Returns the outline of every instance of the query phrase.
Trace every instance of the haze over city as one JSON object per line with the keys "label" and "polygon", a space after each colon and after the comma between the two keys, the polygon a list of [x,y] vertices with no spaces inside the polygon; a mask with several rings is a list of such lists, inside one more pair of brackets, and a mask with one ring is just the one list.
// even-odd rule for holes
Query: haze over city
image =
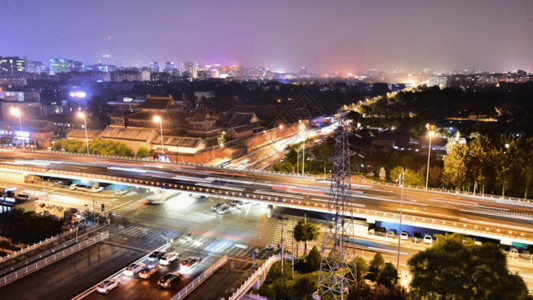
{"label": "haze over city", "polygon": [[88,64],[100,61],[121,66],[146,66],[151,61],[193,61],[205,64],[237,64],[250,67],[263,66],[273,70],[296,71],[305,66],[312,72],[363,72],[371,68],[388,71],[415,72],[427,68],[440,72],[471,70],[481,70],[494,72],[520,69],[533,70],[533,57],[530,52],[533,47],[531,36],[533,3],[529,1],[380,1],[376,2],[356,1],[106,1],[2,1],[2,30],[0,34],[0,52],[3,56],[20,55],[45,62],[51,57],[62,57],[79,60]]}

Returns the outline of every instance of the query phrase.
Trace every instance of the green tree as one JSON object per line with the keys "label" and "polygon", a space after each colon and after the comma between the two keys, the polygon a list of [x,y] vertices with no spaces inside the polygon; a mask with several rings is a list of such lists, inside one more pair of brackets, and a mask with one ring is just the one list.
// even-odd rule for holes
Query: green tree
{"label": "green tree", "polygon": [[293,231],[294,238],[299,242],[305,242],[305,243],[304,253],[308,253],[307,252],[308,241],[315,240],[318,238],[319,232],[317,227],[313,224],[309,223],[304,220],[299,220],[297,224],[294,228]]}
{"label": "green tree", "polygon": [[408,264],[413,278],[411,282],[411,291],[413,298],[445,299],[532,299],[524,282],[519,275],[511,273],[508,268],[505,254],[494,244],[486,243],[481,246],[474,243],[471,239],[459,234],[440,236],[435,244],[424,251],[418,253],[409,259]]}
{"label": "green tree", "polygon": [[524,194],[524,198],[527,198],[529,188],[533,180],[533,138],[529,138],[523,142],[523,146],[521,148],[522,166],[520,170],[521,175],[524,180],[524,187],[525,189]]}
{"label": "green tree", "polygon": [[317,271],[320,267],[322,257],[316,246],[313,246],[306,258],[306,263],[308,272],[312,272]]}
{"label": "green tree", "polygon": [[137,157],[142,158],[149,156],[149,154],[150,154],[148,149],[144,147],[140,147],[137,152]]}
{"label": "green tree", "polygon": [[398,273],[396,269],[392,263],[388,262],[387,262],[381,271],[377,278],[377,283],[385,286],[389,288],[390,288],[396,284],[397,282],[398,277]]}
{"label": "green tree", "polygon": [[356,260],[356,266],[357,278],[358,280],[362,280],[362,279],[369,269],[369,266],[365,259],[359,256],[357,256],[355,262]]}
{"label": "green tree", "polygon": [[444,165],[444,170],[443,175],[444,179],[448,184],[448,186],[452,186],[460,188],[465,188],[467,183],[466,157],[468,152],[467,146],[458,143],[454,141],[446,144],[447,151],[447,155],[443,157]]}
{"label": "green tree", "polygon": [[369,272],[366,276],[365,278],[373,281],[377,280],[378,277],[385,265],[385,262],[382,255],[379,252],[374,255],[374,257],[370,263]]}

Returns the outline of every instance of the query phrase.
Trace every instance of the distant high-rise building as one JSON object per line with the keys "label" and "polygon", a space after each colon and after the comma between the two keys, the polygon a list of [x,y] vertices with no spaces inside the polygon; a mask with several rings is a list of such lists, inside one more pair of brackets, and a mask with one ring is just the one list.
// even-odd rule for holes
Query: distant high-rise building
{"label": "distant high-rise building", "polygon": [[186,62],[182,64],[182,72],[187,73],[191,78],[194,72],[194,63],[192,62]]}
{"label": "distant high-rise building", "polygon": [[31,73],[38,73],[38,74],[46,72],[46,67],[42,62],[38,61],[27,61],[26,68],[26,72]]}
{"label": "distant high-rise building", "polygon": [[153,61],[153,62],[150,63],[150,71],[153,72],[159,72],[159,67],[158,62]]}
{"label": "distant high-rise building", "polygon": [[50,74],[53,75],[59,73],[77,71],[79,71],[77,72],[83,71],[83,63],[79,61],[69,60],[70,59],[56,58],[50,58]]}
{"label": "distant high-rise building", "polygon": [[165,71],[167,73],[171,74],[175,73],[176,69],[176,66],[174,62],[166,62]]}
{"label": "distant high-rise building", "polygon": [[0,57],[0,73],[4,73],[11,74],[19,72],[26,72],[26,59],[18,57]]}

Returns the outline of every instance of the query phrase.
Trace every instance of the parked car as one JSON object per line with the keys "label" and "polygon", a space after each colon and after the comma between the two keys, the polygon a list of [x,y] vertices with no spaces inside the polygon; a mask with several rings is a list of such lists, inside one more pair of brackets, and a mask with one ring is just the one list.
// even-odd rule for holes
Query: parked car
{"label": "parked car", "polygon": [[193,267],[198,264],[201,260],[199,257],[190,257],[183,260],[180,265],[180,268],[189,269]]}
{"label": "parked car", "polygon": [[168,273],[159,279],[158,284],[160,287],[165,288],[170,288],[173,282],[181,278],[181,274],[177,273],[178,274],[172,273]]}
{"label": "parked car", "polygon": [[96,193],[102,192],[104,189],[104,187],[93,187],[92,189],[91,187],[91,192]]}
{"label": "parked car", "polygon": [[174,261],[179,258],[179,254],[176,252],[168,252],[163,255],[159,261],[160,264],[163,265],[169,265]]}
{"label": "parked car", "polygon": [[433,237],[431,235],[427,234],[425,235],[424,236],[424,243],[431,245],[433,242]]}
{"label": "parked car", "polygon": [[152,252],[148,258],[148,260],[152,261],[156,261],[160,259],[166,252],[164,251],[155,251],[153,252]]}
{"label": "parked car", "polygon": [[120,280],[116,279],[108,279],[104,281],[97,286],[97,290],[99,293],[108,294],[109,292],[110,291],[117,287],[120,282]]}
{"label": "parked car", "polygon": [[226,205],[222,207],[216,211],[218,214],[223,215],[227,214],[231,212],[231,208],[228,206]]}
{"label": "parked car", "polygon": [[517,248],[513,247],[512,246],[509,250],[509,254],[514,258],[519,256],[519,253]]}
{"label": "parked car", "polygon": [[139,277],[145,279],[149,278],[161,268],[157,265],[149,265],[145,267],[144,268],[139,274]]}
{"label": "parked car", "polygon": [[131,190],[127,189],[121,189],[123,190],[119,190],[115,191],[115,194],[118,195],[124,195],[126,194]]}
{"label": "parked car", "polygon": [[408,232],[402,231],[401,234],[401,240],[407,240],[409,239],[409,235]]}
{"label": "parked car", "polygon": [[133,276],[143,270],[145,266],[145,264],[141,263],[132,263],[134,264],[130,264],[126,269],[125,268],[124,275],[129,276]]}
{"label": "parked car", "polygon": [[225,206],[226,206],[226,204],[221,202],[216,204],[212,207],[212,210],[216,212],[217,211],[221,208]]}

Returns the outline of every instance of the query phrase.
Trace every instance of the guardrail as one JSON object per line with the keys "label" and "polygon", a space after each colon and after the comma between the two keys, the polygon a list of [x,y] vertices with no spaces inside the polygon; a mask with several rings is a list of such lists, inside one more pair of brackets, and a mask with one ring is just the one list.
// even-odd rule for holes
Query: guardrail
{"label": "guardrail", "polygon": [[63,250],[40,260],[16,271],[0,278],[0,287],[4,286],[23,277],[44,267],[76,252],[103,240],[109,237],[109,233],[110,232],[106,231],[79,243],[69,248]]}
{"label": "guardrail", "polygon": [[[414,190],[418,190],[429,191],[437,193],[450,194],[454,194],[466,196],[470,196],[479,197],[487,199],[495,199],[512,201],[528,203],[533,203],[532,199],[513,197],[507,197],[499,195],[491,195],[480,193],[475,193],[467,191],[455,190],[436,188],[429,187],[426,190],[425,187],[419,186],[414,186],[404,185],[404,188]],[[382,182],[374,180],[369,179],[373,184],[392,187],[399,188],[398,184],[387,182]]]}
{"label": "guardrail", "polygon": [[250,289],[257,278],[262,275],[266,275],[274,263],[283,259],[288,260],[293,258],[292,254],[284,254],[282,258],[281,254],[280,254],[269,257],[261,266],[258,267],[256,271],[252,273],[248,279],[242,284],[240,285],[238,289],[234,291],[228,300],[238,300],[242,298],[246,292]]}
{"label": "guardrail", "polygon": [[198,286],[223,265],[227,262],[227,255],[224,255],[223,257],[197,277],[196,279],[191,282],[186,286],[177,294],[172,297],[171,300],[178,300],[182,299],[195,289]]}
{"label": "guardrail", "polygon": [[77,229],[77,227],[70,230],[51,237],[27,247],[20,250],[12,253],[0,258],[0,265],[14,258],[34,250],[44,246],[48,245],[61,239],[69,235],[76,233]]}
{"label": "guardrail", "polygon": [[[33,262],[38,260],[51,254],[59,251],[76,243],[80,240],[86,239],[90,234],[97,230],[103,228],[99,226],[94,226],[85,230],[83,234],[79,236],[77,235],[71,239],[56,246],[36,254],[25,259],[15,263],[12,265],[7,267],[0,271],[0,276],[12,272],[17,269],[27,266]],[[96,228],[92,231],[91,228]]]}

